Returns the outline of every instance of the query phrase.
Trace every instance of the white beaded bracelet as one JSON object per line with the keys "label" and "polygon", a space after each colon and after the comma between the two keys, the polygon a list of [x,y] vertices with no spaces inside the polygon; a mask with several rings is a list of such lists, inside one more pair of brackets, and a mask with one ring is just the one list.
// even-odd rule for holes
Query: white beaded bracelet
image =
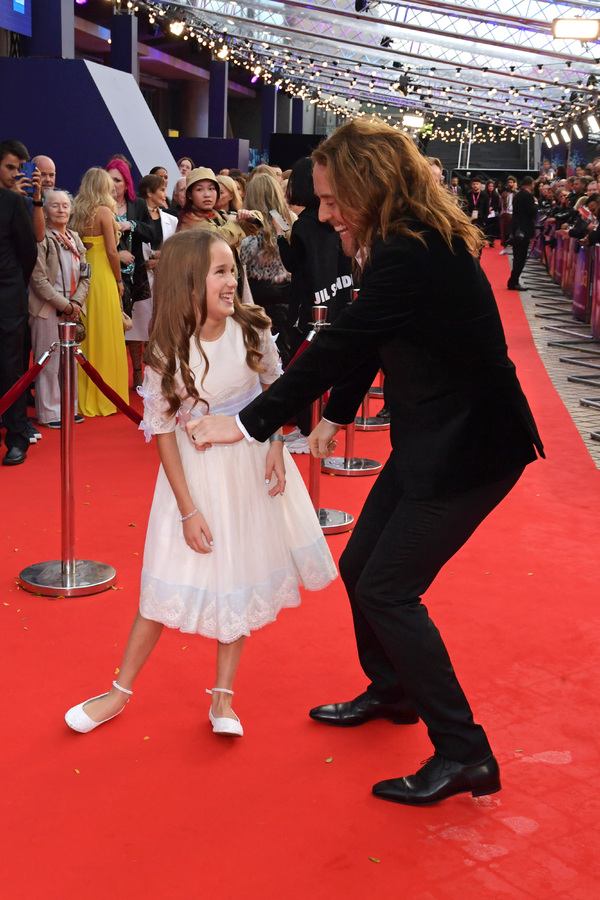
{"label": "white beaded bracelet", "polygon": [[180,516],[180,521],[183,522],[189,519],[199,512],[198,508],[195,508],[192,512],[185,516]]}

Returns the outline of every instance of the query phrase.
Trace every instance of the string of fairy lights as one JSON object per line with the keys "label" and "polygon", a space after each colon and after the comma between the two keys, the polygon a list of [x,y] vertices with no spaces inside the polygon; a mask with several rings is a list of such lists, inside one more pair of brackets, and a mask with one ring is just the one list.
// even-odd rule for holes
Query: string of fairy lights
{"label": "string of fairy lights", "polygon": [[[440,141],[503,142],[542,134],[548,144],[556,143],[557,134],[581,136],[580,123],[586,118],[588,130],[594,135],[598,97],[595,74],[560,88],[561,73],[539,64],[534,79],[517,73],[513,64],[508,73],[470,66],[456,66],[450,78],[450,67],[423,66],[423,56],[418,57],[419,65],[393,63],[392,67],[340,59],[324,51],[301,54],[291,46],[292,38],[282,29],[282,36],[270,34],[278,27],[269,24],[268,33],[250,38],[229,33],[228,24],[236,25],[235,16],[218,26],[202,19],[199,8],[164,0],[109,0],[117,12],[147,15],[149,25],[184,41],[194,41],[201,47],[209,50],[216,59],[227,60],[232,68],[241,68],[250,73],[252,83],[261,82],[333,114],[339,120],[375,114],[395,127],[407,129],[402,123],[404,113],[419,113],[426,120],[421,132]],[[513,84],[501,86],[467,83],[466,78],[475,69],[481,73],[508,78]],[[260,29],[261,22],[253,20],[253,28]],[[459,126],[449,124],[451,120],[465,122]],[[572,65],[568,60],[565,65],[568,71]]]}

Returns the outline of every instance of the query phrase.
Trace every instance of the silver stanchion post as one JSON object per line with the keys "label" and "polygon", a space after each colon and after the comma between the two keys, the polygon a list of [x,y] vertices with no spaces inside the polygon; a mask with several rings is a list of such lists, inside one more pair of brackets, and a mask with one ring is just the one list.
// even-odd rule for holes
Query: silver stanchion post
{"label": "silver stanchion post", "polygon": [[322,470],[330,474],[348,476],[358,476],[373,475],[380,471],[383,465],[379,462],[374,460],[363,458],[354,457],[355,424],[354,422],[345,426],[345,445],[343,457],[332,457],[322,460],[321,465]]}
{"label": "silver stanchion post", "polygon": [[383,373],[380,369],[379,376],[379,385],[372,385],[369,392],[369,396],[375,398],[383,398],[383,380],[384,378]]}
{"label": "silver stanchion post", "polygon": [[62,559],[34,564],[21,571],[19,578],[21,586],[28,591],[46,596],[57,597],[85,596],[103,591],[109,588],[115,580],[116,572],[112,566],[95,561],[75,559],[74,496],[73,469],[73,438],[75,395],[75,359],[74,355],[76,326],[73,322],[60,322],[59,326],[60,344],[61,415],[61,548]]}
{"label": "silver stanchion post", "polygon": [[367,392],[361,408],[361,415],[356,417],[355,424],[356,430],[363,431],[374,431],[389,430],[390,426],[389,420],[379,418],[370,416],[369,409],[369,402],[370,392]]}
{"label": "silver stanchion post", "polygon": [[[343,533],[351,529],[354,519],[352,515],[342,511],[329,509],[320,507],[320,483],[321,467],[320,460],[311,455],[309,466],[309,493],[319,520],[319,524],[325,534]],[[326,326],[327,306],[313,306],[313,328],[316,333]],[[311,413],[311,429],[314,429],[322,417],[323,403],[322,396],[313,403]]]}

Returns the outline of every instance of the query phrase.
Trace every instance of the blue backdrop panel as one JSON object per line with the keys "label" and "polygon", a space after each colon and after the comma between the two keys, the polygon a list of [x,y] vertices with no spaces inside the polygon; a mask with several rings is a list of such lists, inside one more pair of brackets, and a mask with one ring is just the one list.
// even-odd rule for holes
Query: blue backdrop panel
{"label": "blue backdrop panel", "polygon": [[[104,166],[115,153],[124,154],[132,163],[134,184],[156,164],[167,167],[171,188],[179,174],[175,161],[133,77],[129,74],[83,60],[31,58],[16,59],[0,57],[0,107],[2,111],[2,131],[0,139],[14,138],[23,141],[31,155],[48,155],[54,160],[57,170],[57,185],[75,193],[86,170],[92,166]],[[22,101],[24,97],[38,97],[41,90],[46,100],[35,104],[34,115],[30,103]]]}
{"label": "blue backdrop panel", "polygon": [[244,139],[192,138],[168,138],[167,142],[176,160],[186,156],[193,160],[197,167],[202,166],[212,168],[217,175],[222,168],[238,168],[243,172],[247,172],[249,163],[249,141]]}
{"label": "blue backdrop panel", "polygon": [[31,0],[0,0],[0,27],[30,37],[32,32],[31,19]]}

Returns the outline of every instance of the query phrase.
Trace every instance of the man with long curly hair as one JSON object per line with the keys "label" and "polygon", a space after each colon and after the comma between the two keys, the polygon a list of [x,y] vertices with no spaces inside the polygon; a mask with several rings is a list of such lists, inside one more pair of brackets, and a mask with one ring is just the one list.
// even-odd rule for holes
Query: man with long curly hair
{"label": "man with long curly hair", "polygon": [[499,768],[483,728],[476,724],[441,637],[421,599],[439,571],[516,483],[526,465],[543,452],[537,428],[509,357],[494,295],[478,261],[483,238],[449,193],[440,190],[427,163],[407,136],[378,121],[356,120],[340,128],[314,151],[314,187],[320,199],[320,218],[336,228],[346,254],[362,261],[360,296],[339,314],[271,389],[240,412],[237,420],[211,416],[187,425],[199,449],[206,442],[234,442],[245,435],[262,441],[297,411],[334,385],[323,418],[308,440],[315,457],[329,456],[338,427],[351,422],[379,367],[384,370],[391,421],[391,455],[373,487],[339,563],[352,608],[359,658],[370,683],[366,691],[350,701],[317,707],[309,713],[315,721],[350,728],[381,717],[403,724],[425,721],[435,754],[415,775],[382,781],[372,788],[377,797],[408,805],[430,805],[458,793],[489,794],[501,789]]}

